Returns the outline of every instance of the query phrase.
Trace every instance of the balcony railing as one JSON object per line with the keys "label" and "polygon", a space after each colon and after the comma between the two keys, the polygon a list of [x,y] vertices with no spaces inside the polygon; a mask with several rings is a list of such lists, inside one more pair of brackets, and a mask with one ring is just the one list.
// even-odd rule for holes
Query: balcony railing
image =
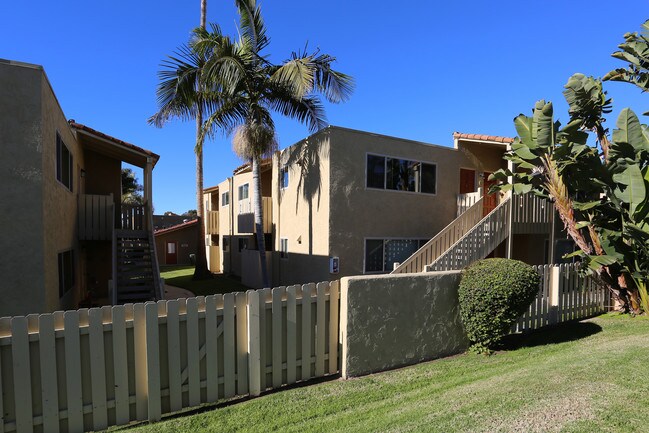
{"label": "balcony railing", "polygon": [[219,211],[206,211],[206,231],[208,235],[214,235],[219,234]]}
{"label": "balcony railing", "polygon": [[[238,217],[238,233],[254,233],[254,212],[250,204],[250,201],[240,201],[239,207],[240,211]],[[272,233],[272,197],[262,197],[263,220],[262,225],[264,233]],[[243,203],[247,203],[247,205],[242,205]]]}
{"label": "balcony railing", "polygon": [[112,239],[112,233],[114,225],[114,203],[112,195],[100,195],[80,194],[78,197],[78,236],[79,240],[108,240]]}
{"label": "balcony railing", "polygon": [[121,216],[120,221],[121,223],[120,228],[126,230],[146,230],[145,205],[133,204],[121,204]]}

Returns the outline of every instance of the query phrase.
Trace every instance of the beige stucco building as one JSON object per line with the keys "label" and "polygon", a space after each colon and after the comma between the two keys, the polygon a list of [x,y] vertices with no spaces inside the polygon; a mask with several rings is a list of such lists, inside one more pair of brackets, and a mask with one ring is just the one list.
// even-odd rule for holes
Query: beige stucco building
{"label": "beige stucco building", "polygon": [[[19,315],[75,308],[84,303],[93,304],[109,301],[109,280],[116,287],[121,280],[116,253],[116,241],[125,246],[128,241],[117,236],[118,231],[130,228],[146,231],[146,205],[140,209],[125,209],[120,206],[121,188],[121,163],[126,162],[144,169],[145,199],[151,203],[151,172],[159,156],[149,151],[114,138],[88,127],[66,119],[42,67],[0,59],[0,249],[5,252],[5,259],[0,262],[0,274],[2,274],[0,316]],[[135,243],[145,244],[131,237],[130,248],[120,253],[133,255],[137,249]]]}
{"label": "beige stucco building", "polygon": [[[486,194],[489,174],[507,165],[502,156],[511,142],[509,138],[455,133],[453,147],[435,145],[344,128],[331,126],[279,152],[261,165],[262,195],[264,202],[264,229],[273,286],[335,279],[344,276],[390,272],[442,231],[480,198],[479,220],[498,206],[503,197]],[[247,164],[235,170],[233,176],[216,186],[205,190],[208,252],[212,271],[231,272],[253,287],[260,285],[258,260],[253,233],[251,202],[252,175]],[[510,244],[502,241],[491,254],[522,258],[531,263],[545,263],[549,258],[549,248],[512,248],[516,244],[544,243],[550,239],[548,226],[533,233],[517,233]]]}

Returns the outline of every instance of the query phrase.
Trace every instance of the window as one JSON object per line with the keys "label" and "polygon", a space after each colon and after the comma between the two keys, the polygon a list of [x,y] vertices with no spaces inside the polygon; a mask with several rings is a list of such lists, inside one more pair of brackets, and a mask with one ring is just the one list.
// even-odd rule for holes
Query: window
{"label": "window", "polygon": [[57,131],[56,138],[56,172],[57,180],[63,184],[68,190],[73,191],[73,156],[61,138],[59,133]]}
{"label": "window", "polygon": [[74,254],[72,249],[58,254],[58,267],[59,289],[59,298],[63,297],[67,292],[73,288],[74,284],[74,274],[75,276],[74,267]]}
{"label": "window", "polygon": [[436,165],[428,163],[368,154],[367,159],[366,186],[372,188],[435,194],[436,192]]}
{"label": "window", "polygon": [[224,192],[221,197],[221,206],[228,206],[229,204],[229,190],[228,192]]}
{"label": "window", "polygon": [[288,259],[288,239],[286,238],[280,238],[280,258],[284,259]]}
{"label": "window", "polygon": [[366,273],[381,272],[391,272],[394,268],[394,264],[403,262],[428,241],[425,239],[365,239],[365,266],[364,270]]}
{"label": "window", "polygon": [[239,201],[244,200],[249,198],[249,184],[245,184],[238,187],[238,199]]}
{"label": "window", "polygon": [[280,174],[280,188],[283,189],[287,188],[289,183],[289,172],[287,167],[285,167],[281,169]]}
{"label": "window", "polygon": [[249,242],[248,238],[239,238],[238,241],[238,250],[240,253],[243,249],[244,250],[248,249],[248,242]]}

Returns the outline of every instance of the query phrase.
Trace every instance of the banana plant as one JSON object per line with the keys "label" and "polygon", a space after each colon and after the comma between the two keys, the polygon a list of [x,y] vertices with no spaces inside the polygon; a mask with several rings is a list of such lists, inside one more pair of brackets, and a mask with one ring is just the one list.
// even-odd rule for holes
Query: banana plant
{"label": "banana plant", "polygon": [[[649,280],[649,131],[646,125],[641,125],[636,115],[629,109],[622,110],[610,141],[605,127],[603,115],[611,112],[611,100],[607,97],[600,80],[575,73],[564,87],[564,95],[568,103],[570,120],[565,126],[554,120],[552,103],[541,100],[536,103],[530,117],[522,114],[513,119],[517,135],[506,157],[517,168],[513,171],[502,169],[493,174],[491,178],[500,181],[495,189],[510,190],[515,194],[532,193],[552,200],[568,234],[580,249],[572,254],[580,256],[583,263],[607,285],[626,310],[638,313],[642,310],[649,312],[649,298],[646,285]],[[595,146],[587,142],[592,133],[595,139]]]}

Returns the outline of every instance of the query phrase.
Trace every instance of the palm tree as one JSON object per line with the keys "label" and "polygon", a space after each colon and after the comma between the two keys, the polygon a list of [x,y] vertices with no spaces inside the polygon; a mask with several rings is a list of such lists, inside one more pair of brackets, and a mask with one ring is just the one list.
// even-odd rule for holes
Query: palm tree
{"label": "palm tree", "polygon": [[[198,55],[186,45],[178,49],[176,57],[171,57],[163,62],[163,70],[159,72],[160,82],[157,91],[159,111],[149,119],[149,123],[161,128],[171,117],[186,119],[196,118],[196,142],[195,146],[196,170],[196,197],[197,213],[199,218],[198,243],[199,247],[197,251],[194,279],[208,279],[211,275],[208,271],[205,250],[205,228],[203,194],[203,150],[204,138],[201,133],[205,108],[205,90],[201,88],[200,71],[206,60]],[[205,29],[207,5],[207,0],[201,0],[201,6],[200,29]]]}
{"label": "palm tree", "polygon": [[272,111],[307,124],[310,131],[314,132],[326,126],[326,118],[320,95],[330,102],[337,103],[347,100],[351,95],[354,85],[352,78],[330,68],[335,58],[318,50],[312,53],[305,52],[293,52],[289,59],[278,65],[271,63],[263,53],[269,42],[260,9],[255,0],[235,0],[240,17],[238,41],[234,42],[221,34],[218,26],[213,26],[211,31],[197,29],[191,46],[195,53],[205,59],[201,78],[205,88],[213,89],[212,111],[203,125],[203,134],[212,135],[218,130],[233,135],[233,146],[237,154],[251,163],[253,178],[253,202],[255,226],[264,286],[269,286],[262,221],[261,186],[259,171],[262,158],[277,149],[275,128],[271,113]]}

